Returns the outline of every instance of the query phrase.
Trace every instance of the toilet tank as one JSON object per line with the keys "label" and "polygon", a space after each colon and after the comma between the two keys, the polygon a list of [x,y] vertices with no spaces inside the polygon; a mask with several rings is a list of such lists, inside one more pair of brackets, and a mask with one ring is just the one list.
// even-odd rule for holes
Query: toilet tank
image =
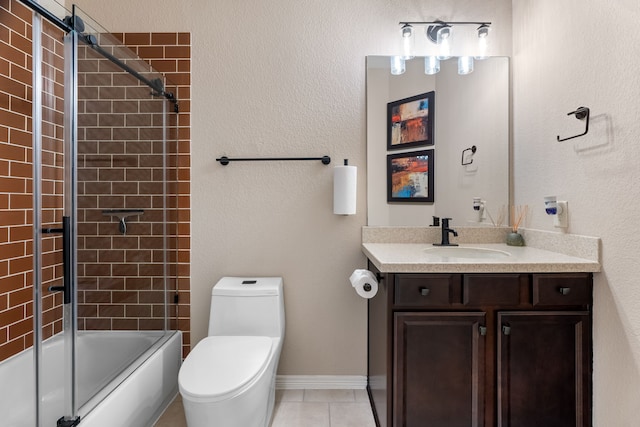
{"label": "toilet tank", "polygon": [[209,326],[208,335],[255,336],[284,337],[284,315],[283,282],[282,277],[263,277],[257,278],[235,277],[222,277],[212,290]]}

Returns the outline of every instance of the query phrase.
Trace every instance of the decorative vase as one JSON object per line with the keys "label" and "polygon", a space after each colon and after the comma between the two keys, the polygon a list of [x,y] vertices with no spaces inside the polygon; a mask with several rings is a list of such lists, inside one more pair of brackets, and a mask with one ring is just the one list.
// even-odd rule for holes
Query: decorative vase
{"label": "decorative vase", "polygon": [[506,242],[506,244],[510,246],[525,246],[525,244],[523,236],[517,232],[512,232],[507,235]]}

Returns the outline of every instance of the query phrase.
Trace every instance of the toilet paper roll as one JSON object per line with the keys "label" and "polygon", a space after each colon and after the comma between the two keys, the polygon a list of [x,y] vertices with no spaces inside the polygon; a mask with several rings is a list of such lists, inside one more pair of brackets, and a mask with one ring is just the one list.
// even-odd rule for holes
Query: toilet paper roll
{"label": "toilet paper roll", "polygon": [[351,284],[354,288],[359,296],[369,299],[375,296],[377,292],[378,288],[378,282],[375,275],[371,271],[363,269],[357,269],[353,271],[350,277]]}
{"label": "toilet paper roll", "polygon": [[341,215],[354,215],[356,211],[357,174],[357,167],[345,165],[343,166],[336,166],[334,169],[334,214]]}

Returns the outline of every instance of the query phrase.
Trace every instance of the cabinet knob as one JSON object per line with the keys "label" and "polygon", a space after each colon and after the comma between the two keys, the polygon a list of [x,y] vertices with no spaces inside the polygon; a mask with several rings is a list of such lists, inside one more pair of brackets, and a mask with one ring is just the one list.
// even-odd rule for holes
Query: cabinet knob
{"label": "cabinet knob", "polygon": [[511,327],[507,325],[503,325],[502,328],[502,333],[507,336],[510,335],[511,329]]}
{"label": "cabinet knob", "polygon": [[570,287],[561,287],[558,289],[560,294],[564,295],[568,295],[570,293],[571,289]]}
{"label": "cabinet knob", "polygon": [[423,296],[428,296],[430,292],[430,289],[428,288],[422,287],[418,290],[420,290],[420,294]]}

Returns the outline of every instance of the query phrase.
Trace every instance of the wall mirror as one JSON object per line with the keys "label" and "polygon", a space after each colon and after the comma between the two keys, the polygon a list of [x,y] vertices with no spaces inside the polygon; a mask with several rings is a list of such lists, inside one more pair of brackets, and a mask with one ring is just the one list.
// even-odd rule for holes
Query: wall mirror
{"label": "wall mirror", "polygon": [[[457,58],[441,61],[439,73],[426,75],[424,57],[406,61],[406,71],[400,75],[391,75],[389,56],[367,56],[367,194],[368,226],[424,226],[432,224],[432,216],[453,218],[452,224],[459,226],[492,225],[492,221],[508,225],[509,187],[509,154],[510,126],[509,59],[505,57],[493,57],[474,61],[474,70],[470,74],[459,75]],[[387,202],[387,156],[404,152],[409,153],[425,149],[434,151],[434,172],[428,175],[433,178],[433,203]],[[388,126],[387,104],[431,91],[435,92],[433,103],[429,108],[434,127],[432,141],[427,141],[424,146],[388,150],[387,145]],[[483,219],[473,208],[473,198],[483,199],[486,212]]]}

